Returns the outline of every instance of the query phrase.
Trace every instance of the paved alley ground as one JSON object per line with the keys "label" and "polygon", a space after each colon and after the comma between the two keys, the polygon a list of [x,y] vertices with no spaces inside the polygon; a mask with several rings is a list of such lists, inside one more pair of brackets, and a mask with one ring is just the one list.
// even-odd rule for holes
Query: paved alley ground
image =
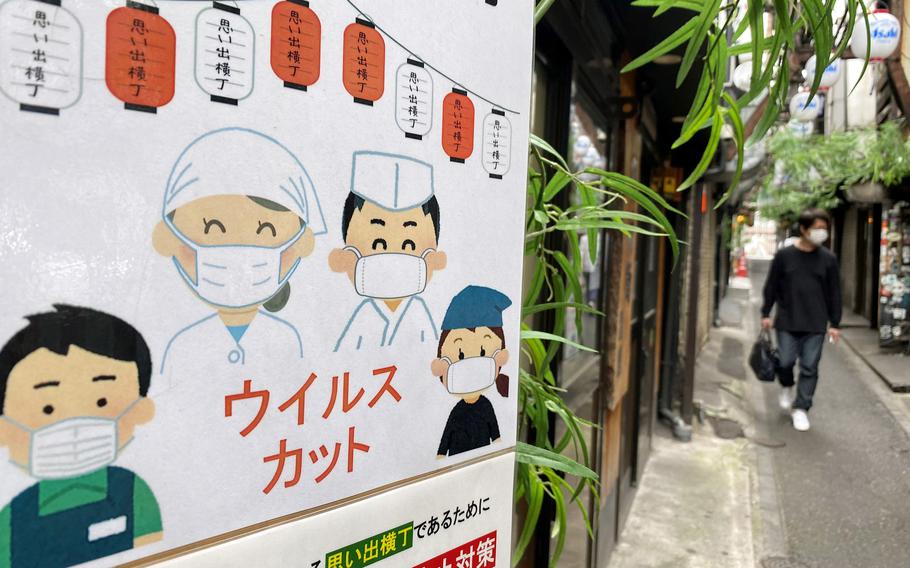
{"label": "paved alley ground", "polygon": [[[910,566],[910,396],[893,393],[845,343],[825,345],[814,409],[809,413],[813,429],[803,433],[793,430],[788,416],[777,407],[777,386],[758,384],[745,362],[757,331],[760,292],[765,276],[761,265],[752,265],[752,291],[728,298],[721,312],[728,325],[712,330],[711,339],[699,356],[697,398],[707,420],[695,426],[694,440],[687,444],[664,437],[657,440],[623,537],[610,563],[611,568],[655,566],[728,567],[897,568]],[[734,420],[744,427],[744,437],[720,440],[717,418]]]}

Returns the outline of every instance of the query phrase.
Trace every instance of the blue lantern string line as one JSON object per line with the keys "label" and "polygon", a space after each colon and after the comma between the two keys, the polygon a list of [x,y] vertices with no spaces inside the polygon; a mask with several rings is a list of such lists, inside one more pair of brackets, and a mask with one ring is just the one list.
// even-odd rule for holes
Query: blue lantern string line
{"label": "blue lantern string line", "polygon": [[485,101],[494,107],[519,116],[521,113],[494,102],[475,91],[465,86],[432,64],[399,41],[364,12],[351,0],[346,0],[348,4],[362,16],[366,19],[373,23],[374,27],[394,43],[415,57],[423,62],[425,66],[431,69],[457,86],[472,94],[479,99]]}

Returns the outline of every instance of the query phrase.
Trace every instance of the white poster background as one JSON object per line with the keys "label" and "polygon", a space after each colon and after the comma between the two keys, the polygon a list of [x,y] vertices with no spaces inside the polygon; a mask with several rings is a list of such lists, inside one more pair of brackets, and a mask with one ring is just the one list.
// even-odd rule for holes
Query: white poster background
{"label": "white poster background", "polygon": [[[510,567],[512,504],[512,489],[514,470],[514,454],[509,453],[458,469],[443,476],[420,481],[344,507],[289,523],[161,563],[161,568],[222,568],[232,566],[282,567],[290,565],[308,567],[318,561],[321,568],[326,568],[325,554],[413,521],[415,529],[412,548],[381,560],[378,565],[413,567],[479,537],[496,531],[495,567]],[[483,511],[471,518],[459,514],[461,521],[443,529],[443,524],[431,535],[431,519],[444,523],[447,511],[453,520],[456,507],[464,512],[471,501],[478,503]]]}
{"label": "white poster background", "polygon": [[[371,107],[353,103],[342,85],[342,33],[358,14],[346,0],[310,2],[322,22],[322,66],[319,80],[306,92],[285,88],[269,64],[271,1],[239,3],[257,36],[255,89],[238,107],[215,103],[195,84],[193,41],[197,14],[211,3],[158,1],[157,5],[177,34],[176,89],[173,100],[153,114],[130,111],[106,89],[104,79],[105,17],[122,3],[64,0],[64,5],[80,20],[84,35],[84,89],[79,103],[58,117],[22,112],[14,102],[0,98],[0,286],[6,299],[0,307],[0,344],[26,325],[25,315],[51,310],[52,303],[82,305],[117,315],[137,328],[148,342],[155,365],[152,386],[157,413],[152,422],[142,426],[116,462],[146,480],[161,507],[165,540],[122,555],[136,558],[331,502],[514,445],[516,434],[520,302],[526,157],[519,146],[510,171],[502,181],[490,180],[482,164],[482,124],[475,124],[475,151],[465,164],[451,163],[441,147],[441,120],[422,141],[405,139],[396,124],[393,73],[411,54],[443,71],[449,79],[434,71],[434,116],[441,116],[442,97],[455,82],[469,90],[479,120],[494,107],[509,109],[517,145],[527,134],[532,40],[531,5],[527,2],[504,2],[493,8],[480,0],[356,0],[358,7],[408,50],[386,37],[386,94]],[[151,246],[152,230],[159,221],[167,178],[181,151],[199,135],[224,127],[250,128],[279,140],[304,164],[318,195],[328,230],[293,276],[290,303],[277,315],[297,327],[305,357],[238,369],[210,345],[200,345],[197,366],[182,373],[193,389],[168,389],[157,369],[168,342],[182,328],[212,314],[179,277],[171,260],[158,255]],[[422,295],[438,328],[452,297],[469,284],[487,286],[505,293],[513,303],[503,314],[506,345],[512,357],[502,371],[511,377],[508,399],[488,390],[503,438],[487,447],[440,459],[435,454],[449,412],[457,401],[429,371],[437,343],[332,353],[336,340],[361,299],[345,275],[328,270],[329,251],[342,247],[341,210],[350,186],[352,153],[360,149],[397,153],[431,163],[441,212],[439,249],[448,255],[448,267],[434,275]],[[247,438],[238,434],[257,412],[256,400],[237,403],[232,418],[224,417],[224,396],[242,392],[244,379],[271,394],[264,420]],[[291,461],[269,495],[262,492],[276,468],[262,459],[278,451],[280,438],[302,451],[302,475],[296,486],[283,486],[294,475]],[[0,504],[36,481],[4,459],[6,449],[0,449]],[[319,376],[307,393],[305,426],[296,425],[296,407],[280,413],[277,408],[302,386],[312,372]],[[386,375],[373,376],[373,369],[397,366],[393,385],[402,397],[399,403],[387,396],[367,407]],[[312,463],[307,453],[326,447],[330,456],[338,442],[342,453],[333,471],[320,483],[313,482],[329,462]],[[343,372],[349,372],[351,398],[363,387],[364,397],[347,413],[341,412]],[[347,471],[348,432],[351,426],[370,452],[355,452],[352,472]],[[324,420],[335,374],[339,377],[335,409]],[[225,147],[223,151],[246,161],[245,148]],[[269,168],[269,158],[262,157],[255,167]]]}

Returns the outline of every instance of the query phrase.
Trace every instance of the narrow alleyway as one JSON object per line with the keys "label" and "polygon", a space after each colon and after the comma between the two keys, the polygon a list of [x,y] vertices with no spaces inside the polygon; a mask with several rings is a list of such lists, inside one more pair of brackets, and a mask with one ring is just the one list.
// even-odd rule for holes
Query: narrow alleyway
{"label": "narrow alleyway", "polygon": [[[786,445],[771,450],[778,501],[782,509],[784,534],[790,557],[818,567],[910,567],[910,546],[906,545],[910,523],[910,437],[874,390],[883,393],[881,381],[850,350],[848,344],[835,345],[826,344],[820,368],[820,378],[814,406],[810,414],[812,429],[804,434],[793,430],[787,415],[777,408],[777,385],[763,388],[766,431],[770,438]],[[756,314],[765,273],[753,262],[752,283],[752,303]],[[883,394],[893,402],[903,397],[888,391]],[[906,412],[907,406],[900,401],[899,407]]]}
{"label": "narrow alleyway", "polygon": [[[910,566],[907,534],[910,529],[910,395],[892,393],[846,343],[825,345],[815,406],[810,413],[813,429],[803,433],[793,430],[788,414],[778,409],[777,386],[758,383],[745,362],[758,328],[758,309],[765,273],[762,264],[751,264],[751,291],[729,296],[720,310],[725,325],[714,329],[697,362],[696,399],[706,419],[703,424],[696,421],[694,438],[689,444],[672,440],[663,425],[635,502],[628,523],[609,566],[615,568],[647,566],[696,567],[898,568]],[[717,418],[742,424],[745,437],[724,440]]]}

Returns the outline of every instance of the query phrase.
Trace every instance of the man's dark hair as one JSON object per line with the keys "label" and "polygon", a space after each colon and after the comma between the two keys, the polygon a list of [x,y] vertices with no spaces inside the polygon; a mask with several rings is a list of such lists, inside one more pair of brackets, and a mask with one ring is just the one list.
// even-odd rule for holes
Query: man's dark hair
{"label": "man's dark hair", "polygon": [[801,229],[809,229],[814,224],[816,220],[824,220],[826,224],[830,228],[830,218],[827,212],[821,209],[815,208],[811,208],[803,211],[798,218],[798,224]]}
{"label": "man's dark hair", "polygon": [[[361,197],[350,191],[344,205],[341,224],[343,240],[346,242],[349,225],[355,209],[359,211],[364,206],[365,200]],[[438,202],[435,194],[425,203],[421,207],[424,215],[430,215],[434,228],[435,236],[438,243],[440,228],[440,214]]]}
{"label": "man's dark hair", "polygon": [[41,348],[46,348],[57,354],[65,355],[72,344],[90,352],[122,361],[131,361],[137,364],[140,396],[146,396],[149,388],[152,371],[151,357],[147,344],[139,332],[129,324],[116,317],[93,309],[62,304],[54,304],[56,311],[27,316],[29,324],[14,335],[0,350],[0,414],[4,413],[5,394],[9,376],[13,368],[28,355]]}

